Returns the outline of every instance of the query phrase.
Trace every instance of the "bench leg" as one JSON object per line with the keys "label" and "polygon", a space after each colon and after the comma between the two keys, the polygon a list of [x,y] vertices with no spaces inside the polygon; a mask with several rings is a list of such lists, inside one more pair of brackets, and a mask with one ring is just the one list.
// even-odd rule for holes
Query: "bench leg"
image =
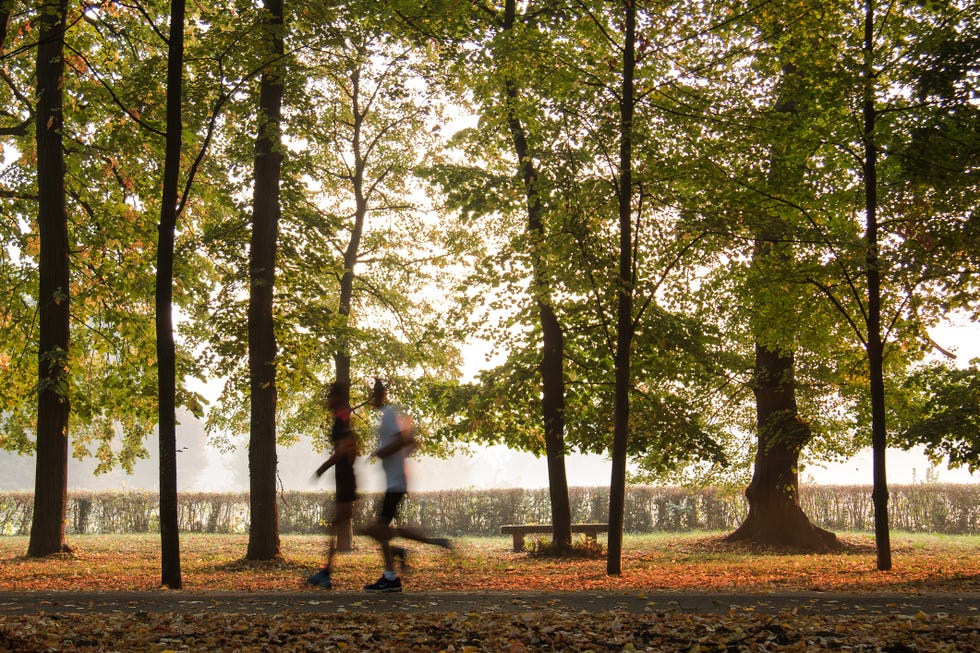
{"label": "bench leg", "polygon": [[511,535],[513,535],[513,552],[520,552],[524,551],[524,534],[515,532]]}

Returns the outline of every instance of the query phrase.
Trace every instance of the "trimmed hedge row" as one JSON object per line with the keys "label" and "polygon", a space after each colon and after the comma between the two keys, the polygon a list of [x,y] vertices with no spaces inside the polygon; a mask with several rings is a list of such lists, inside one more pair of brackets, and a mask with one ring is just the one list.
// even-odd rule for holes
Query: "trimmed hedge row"
{"label": "trimmed hedge row", "polygon": [[[402,522],[424,526],[428,531],[448,535],[497,535],[503,523],[550,523],[550,503],[547,489],[470,490],[412,493],[403,505]],[[628,488],[624,528],[631,533],[734,529],[744,518],[748,507],[742,494],[713,488],[699,489],[642,486]],[[900,531],[966,534],[980,533],[980,485],[919,484],[891,487],[889,510],[891,528]],[[66,531],[73,534],[158,532],[157,494],[146,492],[73,492],[69,494]],[[814,523],[834,531],[869,531],[873,529],[873,509],[870,486],[804,486],[801,490],[801,504]],[[249,504],[247,493],[182,493],[179,497],[179,526],[182,532],[239,533],[248,530]],[[332,492],[287,492],[280,495],[279,512],[281,533],[321,533],[332,512]],[[32,493],[0,493],[0,535],[29,534],[33,507]],[[571,488],[570,493],[573,522],[607,522],[608,488]],[[371,521],[379,495],[366,495],[356,505],[355,522],[364,523]]]}

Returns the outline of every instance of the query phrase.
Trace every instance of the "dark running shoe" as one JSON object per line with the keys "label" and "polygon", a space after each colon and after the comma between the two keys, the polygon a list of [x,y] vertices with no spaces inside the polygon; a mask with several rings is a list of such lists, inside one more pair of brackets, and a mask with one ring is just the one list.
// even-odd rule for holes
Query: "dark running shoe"
{"label": "dark running shoe", "polygon": [[372,584],[365,585],[364,590],[372,592],[402,592],[402,585],[400,579],[396,577],[395,579],[390,580],[382,576],[379,580]]}
{"label": "dark running shoe", "polygon": [[407,549],[400,546],[393,546],[391,549],[392,557],[399,565],[401,573],[407,573],[409,566],[407,563]]}
{"label": "dark running shoe", "polygon": [[325,569],[321,569],[314,574],[307,578],[307,582],[308,584],[325,589],[332,589],[332,583],[330,575],[330,572]]}

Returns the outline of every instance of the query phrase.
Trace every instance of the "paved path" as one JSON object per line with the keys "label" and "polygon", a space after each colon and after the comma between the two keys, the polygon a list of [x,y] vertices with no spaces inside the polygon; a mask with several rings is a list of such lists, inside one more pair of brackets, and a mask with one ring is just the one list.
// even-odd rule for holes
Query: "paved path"
{"label": "paved path", "polygon": [[793,608],[802,614],[874,615],[889,614],[914,615],[918,613],[980,616],[980,593],[909,594],[859,594],[807,592],[756,594],[748,593],[630,593],[599,591],[561,592],[409,592],[382,595],[359,592],[308,591],[304,592],[189,592],[160,590],[155,592],[66,592],[48,591],[26,592],[0,592],[0,614],[132,613],[147,612],[263,614],[288,610],[304,612],[398,612],[515,613],[544,610],[599,612],[622,610],[635,613],[677,611],[707,613],[728,613],[731,609],[773,613]]}

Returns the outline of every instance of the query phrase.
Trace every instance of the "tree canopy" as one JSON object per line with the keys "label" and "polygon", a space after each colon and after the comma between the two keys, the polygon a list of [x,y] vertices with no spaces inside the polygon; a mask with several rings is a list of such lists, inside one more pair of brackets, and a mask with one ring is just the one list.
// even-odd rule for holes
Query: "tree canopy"
{"label": "tree canopy", "polygon": [[[754,450],[753,358],[756,345],[793,355],[799,415],[812,429],[805,456],[843,455],[870,441],[867,301],[860,283],[869,266],[863,221],[861,104],[869,91],[875,103],[884,385],[891,443],[927,443],[931,455],[976,466],[971,376],[946,366],[917,369],[936,349],[928,331],[954,311],[977,314],[977,20],[970,2],[898,3],[873,25],[877,47],[872,88],[864,86],[863,31],[853,2],[592,2],[584,0],[532,0],[516,3],[520,20],[502,30],[505,2],[302,1],[290,4],[284,29],[281,214],[275,285],[279,440],[324,437],[318,391],[337,374],[359,383],[383,375],[418,420],[430,452],[461,442],[500,443],[540,454],[546,451],[541,406],[542,306],[553,312],[562,334],[564,449],[609,453],[614,429],[618,316],[624,291],[633,298],[623,321],[631,328],[627,454],[644,479],[744,479]],[[146,453],[142,441],[156,426],[153,283],[165,142],[167,3],[109,3],[70,6],[65,37],[63,132],[71,278],[70,429],[73,452],[126,468]],[[257,37],[263,14],[253,2],[187,7],[181,189],[174,261],[177,404],[207,417],[213,433],[235,439],[249,424],[247,353],[248,257],[258,84],[271,64]],[[0,447],[28,453],[36,444],[40,266],[34,61],[40,17],[36,7],[16,1],[3,23],[0,131],[4,154],[0,182],[0,370]],[[492,341],[497,356],[476,379],[462,383],[460,349],[474,336]],[[212,407],[190,389],[196,378],[222,382],[223,390]],[[634,49],[630,96],[623,89],[626,47]],[[524,160],[515,154],[513,128],[519,122],[527,139]],[[528,228],[529,187],[540,210],[538,228]],[[636,11],[635,39],[625,43],[626,8]],[[757,256],[760,238],[770,244],[772,255]]]}

